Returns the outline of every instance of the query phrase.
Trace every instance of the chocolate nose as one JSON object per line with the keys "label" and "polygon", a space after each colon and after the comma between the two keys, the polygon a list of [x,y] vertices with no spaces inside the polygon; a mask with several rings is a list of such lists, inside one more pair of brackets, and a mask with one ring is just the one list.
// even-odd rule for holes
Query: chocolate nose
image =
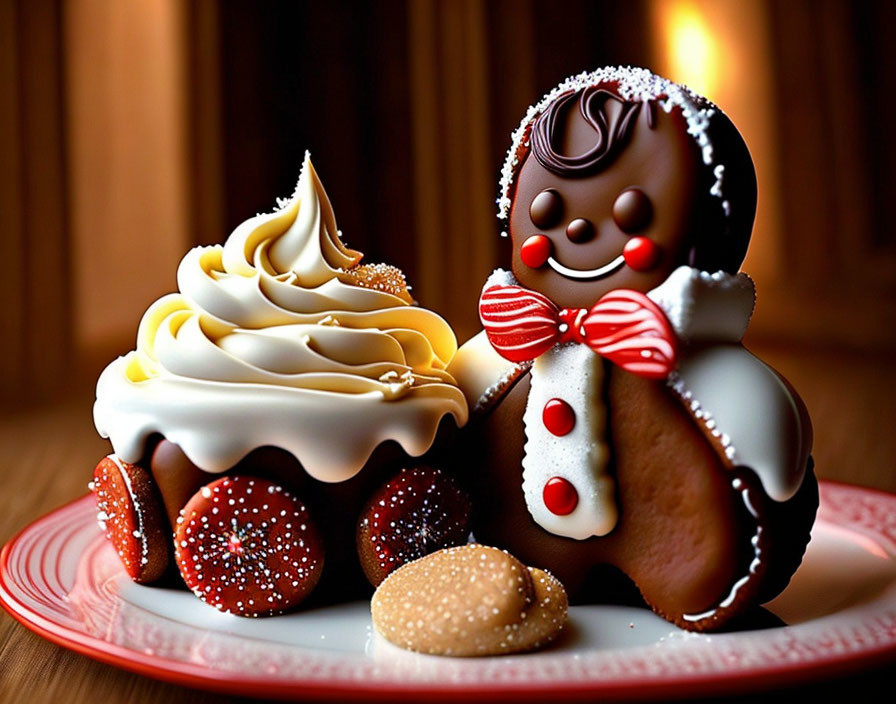
{"label": "chocolate nose", "polygon": [[582,218],[576,218],[569,223],[566,229],[566,235],[569,240],[575,243],[583,243],[595,237],[596,231],[593,225],[589,220]]}

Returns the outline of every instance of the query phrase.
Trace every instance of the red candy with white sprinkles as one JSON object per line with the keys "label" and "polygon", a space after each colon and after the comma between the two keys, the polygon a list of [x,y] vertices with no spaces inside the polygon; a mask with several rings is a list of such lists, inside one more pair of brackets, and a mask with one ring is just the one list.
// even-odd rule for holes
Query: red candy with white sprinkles
{"label": "red candy with white sprinkles", "polygon": [[272,615],[296,607],[313,589],[321,575],[324,559],[323,542],[305,506],[296,498],[279,486],[266,480],[243,476],[223,477],[203,487],[188,502],[181,512],[175,531],[175,556],[182,576],[187,585],[200,599],[222,611],[244,616]]}
{"label": "red candy with white sprinkles", "polygon": [[358,553],[365,573],[371,583],[376,587],[394,570],[409,562],[441,549],[466,543],[471,529],[471,505],[468,497],[448,475],[429,467],[416,467],[403,470],[373,495],[360,517],[357,536]]}
{"label": "red candy with white sprinkles", "polygon": [[154,484],[146,471],[138,465],[123,462],[113,454],[102,459],[95,468],[90,488],[96,497],[98,523],[114,546],[129,576],[137,583],[150,583],[159,579],[165,572],[170,562],[168,528]]}

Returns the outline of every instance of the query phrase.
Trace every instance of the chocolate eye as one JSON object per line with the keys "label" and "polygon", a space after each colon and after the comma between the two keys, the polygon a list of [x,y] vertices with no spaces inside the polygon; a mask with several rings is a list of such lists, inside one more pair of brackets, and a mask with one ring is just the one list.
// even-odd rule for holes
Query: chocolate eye
{"label": "chocolate eye", "polygon": [[612,211],[614,221],[624,232],[631,234],[641,231],[649,225],[653,217],[653,211],[652,204],[648,196],[638,188],[630,188],[622,192],[615,200]]}
{"label": "chocolate eye", "polygon": [[550,228],[560,220],[563,206],[561,197],[554,189],[545,189],[534,198],[530,207],[530,217],[533,223],[538,227],[544,229]]}
{"label": "chocolate eye", "polygon": [[588,219],[578,218],[571,221],[566,228],[566,234],[568,239],[575,243],[582,243],[592,238],[594,234],[594,228],[592,224]]}

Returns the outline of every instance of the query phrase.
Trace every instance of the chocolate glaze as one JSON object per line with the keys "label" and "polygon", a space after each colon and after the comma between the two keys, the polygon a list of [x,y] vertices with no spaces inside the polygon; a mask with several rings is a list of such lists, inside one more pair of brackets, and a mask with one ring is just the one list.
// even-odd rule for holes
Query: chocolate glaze
{"label": "chocolate glaze", "polygon": [[576,218],[570,222],[566,229],[566,235],[569,240],[576,243],[582,243],[587,241],[595,235],[593,225],[589,220],[582,218]]}
{"label": "chocolate glaze", "polygon": [[[542,167],[561,177],[580,177],[606,168],[626,145],[631,136],[633,125],[641,107],[641,102],[626,101],[603,87],[593,86],[579,91],[569,93],[554,101],[535,121],[531,132],[532,153]],[[573,106],[578,106],[581,118],[593,129],[591,144],[584,149],[563,150],[563,137],[566,114]],[[647,120],[652,122],[652,117],[648,115]]]}

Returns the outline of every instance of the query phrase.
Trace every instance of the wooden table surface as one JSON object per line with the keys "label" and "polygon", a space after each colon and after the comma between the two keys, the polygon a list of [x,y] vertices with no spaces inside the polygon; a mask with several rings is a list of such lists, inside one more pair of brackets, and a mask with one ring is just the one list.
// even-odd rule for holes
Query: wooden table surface
{"label": "wooden table surface", "polygon": [[[896,369],[888,355],[869,355],[763,348],[760,355],[785,374],[801,392],[811,412],[815,428],[815,458],[819,477],[896,492]],[[108,450],[106,443],[96,435],[91,421],[92,387],[72,391],[65,399],[40,406],[6,409],[0,417],[0,544],[29,522],[84,493],[93,466]],[[18,624],[4,612],[0,611],[0,704],[43,702],[178,702],[242,701],[159,682],[105,665],[49,643]],[[764,698],[780,701],[836,695],[864,698],[875,691],[891,691],[894,663],[850,676],[773,693]]]}

